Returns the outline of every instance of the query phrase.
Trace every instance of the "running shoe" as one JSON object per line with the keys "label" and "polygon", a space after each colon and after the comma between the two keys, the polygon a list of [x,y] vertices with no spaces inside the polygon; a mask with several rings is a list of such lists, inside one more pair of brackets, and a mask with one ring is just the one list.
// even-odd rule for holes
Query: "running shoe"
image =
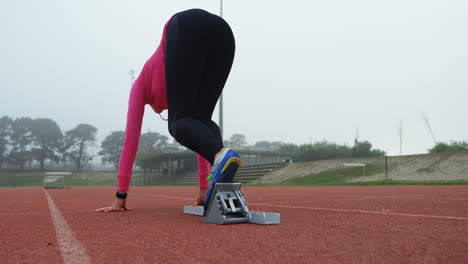
{"label": "running shoe", "polygon": [[204,210],[205,214],[207,213],[208,205],[211,198],[212,190],[216,182],[232,182],[238,170],[241,166],[241,160],[239,155],[236,151],[231,149],[227,149],[223,159],[221,161],[215,168],[214,172],[209,176],[207,180],[211,180],[210,185],[205,198],[204,206]]}

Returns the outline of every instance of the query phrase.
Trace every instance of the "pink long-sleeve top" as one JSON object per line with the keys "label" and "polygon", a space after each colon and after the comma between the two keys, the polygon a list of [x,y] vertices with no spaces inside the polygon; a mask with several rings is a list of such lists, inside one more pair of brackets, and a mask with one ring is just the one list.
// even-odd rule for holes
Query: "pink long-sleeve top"
{"label": "pink long-sleeve top", "polygon": [[[132,170],[138,148],[145,105],[149,104],[153,109],[158,114],[167,109],[167,100],[165,74],[165,67],[164,63],[165,59],[166,32],[169,21],[165,24],[163,35],[160,44],[155,52],[145,64],[139,76],[135,81],[130,92],[125,138],[124,144],[120,160],[118,174],[118,191],[128,191],[129,185],[132,174]],[[198,160],[199,188],[208,188],[209,184],[206,180],[209,174],[210,168],[210,163],[200,155],[197,155]]]}

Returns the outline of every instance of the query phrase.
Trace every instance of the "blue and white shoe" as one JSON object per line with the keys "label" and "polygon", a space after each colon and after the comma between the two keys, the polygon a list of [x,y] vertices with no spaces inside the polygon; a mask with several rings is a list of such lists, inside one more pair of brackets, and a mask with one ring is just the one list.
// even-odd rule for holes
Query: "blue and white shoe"
{"label": "blue and white shoe", "polygon": [[214,172],[206,180],[211,180],[209,188],[206,195],[204,205],[204,210],[206,214],[209,202],[211,197],[212,190],[216,182],[232,182],[237,172],[241,166],[241,160],[239,155],[236,151],[231,149],[227,149],[225,154],[223,158],[215,168]]}

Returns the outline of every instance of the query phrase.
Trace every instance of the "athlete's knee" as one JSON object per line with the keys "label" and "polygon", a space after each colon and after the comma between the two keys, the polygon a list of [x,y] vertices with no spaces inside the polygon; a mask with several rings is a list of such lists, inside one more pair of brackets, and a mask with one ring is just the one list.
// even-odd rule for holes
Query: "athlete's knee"
{"label": "athlete's knee", "polygon": [[171,136],[175,138],[175,130],[173,122],[169,121],[168,122],[168,130]]}
{"label": "athlete's knee", "polygon": [[169,121],[169,132],[173,138],[174,137],[179,143],[182,143],[184,140],[185,128],[186,122],[185,118],[180,118],[178,119]]}
{"label": "athlete's knee", "polygon": [[176,134],[177,128],[177,120],[169,120],[168,122],[168,126],[169,132],[172,137],[177,138],[177,132]]}

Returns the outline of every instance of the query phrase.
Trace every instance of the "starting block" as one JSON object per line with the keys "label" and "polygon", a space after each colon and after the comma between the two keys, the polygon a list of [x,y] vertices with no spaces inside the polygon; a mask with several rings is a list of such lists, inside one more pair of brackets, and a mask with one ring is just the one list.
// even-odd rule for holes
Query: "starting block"
{"label": "starting block", "polygon": [[280,224],[280,213],[275,213],[254,211],[250,211],[247,206],[242,192],[240,190],[242,183],[216,183],[213,189],[207,212],[204,212],[204,206],[184,206],[184,213],[194,215],[203,216],[203,221],[209,223],[219,224],[250,223],[264,225]]}

